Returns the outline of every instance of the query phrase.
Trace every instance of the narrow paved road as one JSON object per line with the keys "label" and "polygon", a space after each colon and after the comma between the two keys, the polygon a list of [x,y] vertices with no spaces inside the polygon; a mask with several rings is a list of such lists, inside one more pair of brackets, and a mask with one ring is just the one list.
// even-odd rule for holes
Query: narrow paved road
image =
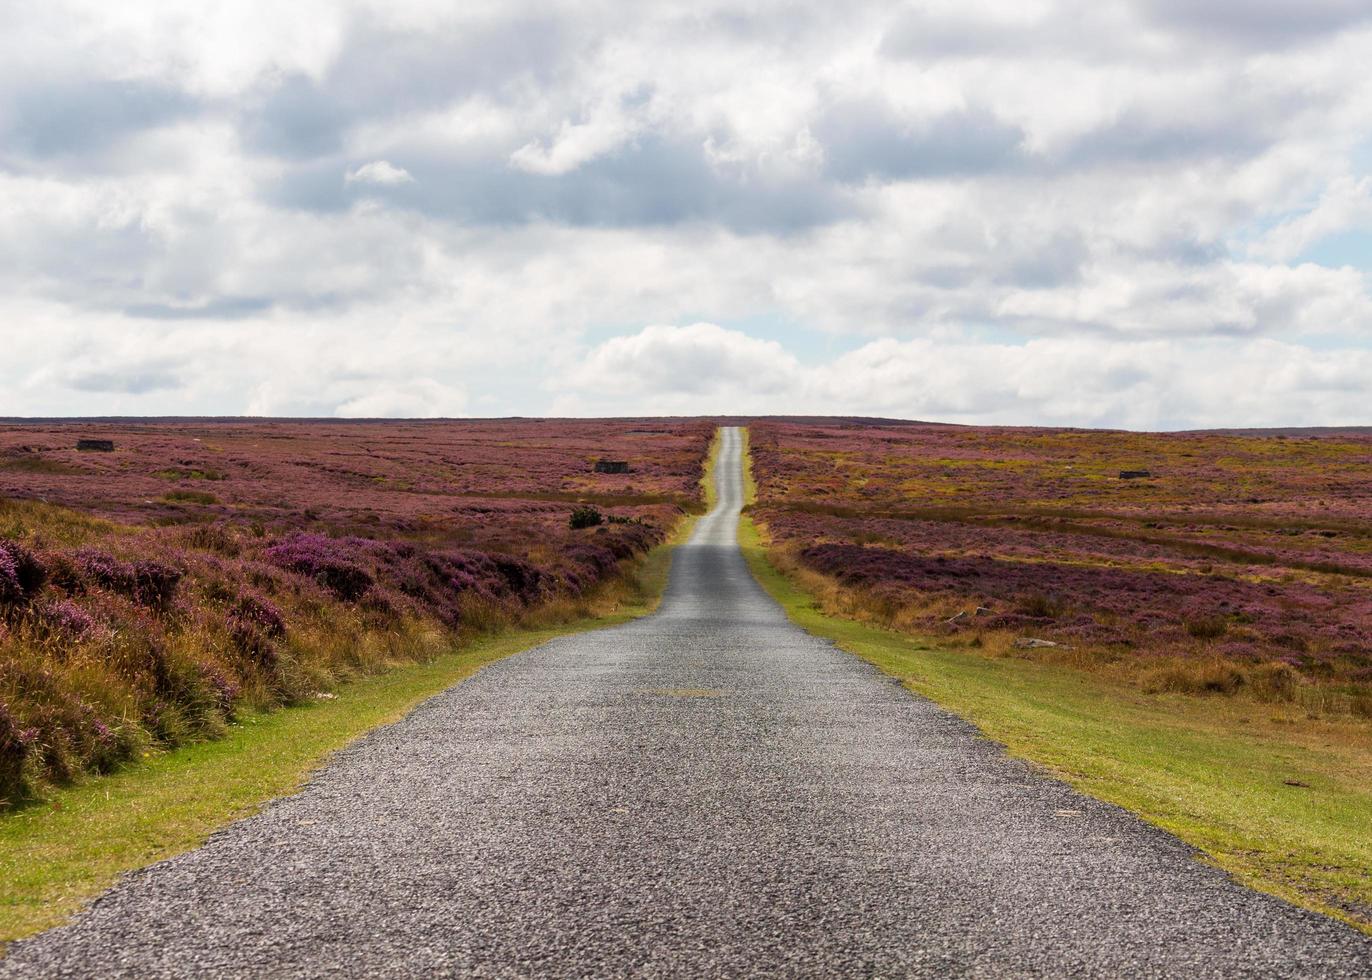
{"label": "narrow paved road", "polygon": [[337,756],[303,791],[218,834],[203,848],[128,877],[72,924],[14,947],[0,976],[675,976],[1372,976],[1372,941],[1340,925],[1238,887],[1167,835],[1031,772],[957,720],[849,656],[795,628],[751,579],[734,540],[740,501],[740,438],[729,430],[719,466],[720,502],[678,554],[668,595],[656,616],[610,630],[565,638],[497,664]]}

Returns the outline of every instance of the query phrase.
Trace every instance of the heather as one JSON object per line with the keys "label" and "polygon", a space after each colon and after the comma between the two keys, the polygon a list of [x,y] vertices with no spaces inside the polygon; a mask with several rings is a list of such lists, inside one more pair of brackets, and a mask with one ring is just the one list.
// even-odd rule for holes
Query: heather
{"label": "heather", "polygon": [[807,424],[768,422],[751,427],[753,470],[758,487],[755,514],[784,560],[833,584],[850,612],[960,648],[1052,661],[1114,675],[1153,691],[1238,694],[1299,703],[1314,711],[1372,713],[1372,433],[1360,430],[1152,434],[928,425]]}
{"label": "heather", "polygon": [[[18,801],[47,785],[109,770],[144,751],[217,735],[244,707],[259,709],[311,700],[353,677],[436,654],[471,635],[507,625],[568,619],[609,600],[622,567],[663,539],[685,510],[698,507],[701,470],[712,426],[686,422],[645,429],[630,422],[442,423],[203,423],[181,426],[146,423],[98,429],[117,443],[114,453],[84,454],[72,448],[91,425],[20,425],[0,432],[0,596],[0,800]],[[597,475],[594,461],[608,455],[632,461],[629,474]],[[602,523],[573,529],[570,515],[594,502]],[[214,486],[213,501],[166,490],[193,483]],[[53,466],[5,466],[3,461],[38,457]]]}

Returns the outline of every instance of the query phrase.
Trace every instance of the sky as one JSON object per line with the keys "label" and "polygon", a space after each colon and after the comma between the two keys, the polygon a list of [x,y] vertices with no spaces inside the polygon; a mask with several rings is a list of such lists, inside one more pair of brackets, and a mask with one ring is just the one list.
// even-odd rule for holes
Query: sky
{"label": "sky", "polygon": [[0,416],[107,415],[432,416],[734,414],[845,414],[951,421],[1167,429],[1220,426],[1372,424],[1372,5],[1365,0],[938,0],[913,4],[787,0],[405,2],[0,1],[0,406]]}

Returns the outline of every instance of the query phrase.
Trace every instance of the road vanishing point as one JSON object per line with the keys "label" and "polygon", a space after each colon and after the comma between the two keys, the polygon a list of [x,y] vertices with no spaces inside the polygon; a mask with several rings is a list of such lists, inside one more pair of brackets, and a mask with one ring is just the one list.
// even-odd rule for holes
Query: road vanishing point
{"label": "road vanishing point", "polygon": [[1239,886],[1176,839],[1113,806],[1092,800],[1012,759],[974,729],[860,660],[795,627],[750,575],[735,536],[743,498],[741,433],[726,428],[716,471],[718,502],[675,555],[670,585],[656,614],[613,628],[561,638],[494,664],[332,757],[301,791],[218,833],[200,848],[127,876],[70,923],[12,947],[0,977],[682,977],[831,976],[1372,977],[1372,940],[1346,926]]}

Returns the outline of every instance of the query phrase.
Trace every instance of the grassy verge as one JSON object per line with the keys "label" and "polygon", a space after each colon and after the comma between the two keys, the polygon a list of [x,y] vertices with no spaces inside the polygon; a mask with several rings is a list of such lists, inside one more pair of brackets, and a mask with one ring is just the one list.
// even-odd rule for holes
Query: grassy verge
{"label": "grassy verge", "polygon": [[[475,638],[457,650],[422,663],[397,668],[347,683],[336,696],[271,712],[245,714],[219,739],[148,755],[137,764],[72,787],[48,792],[42,800],[0,817],[0,946],[59,924],[90,899],[107,889],[119,874],[197,847],[214,831],[259,809],[267,801],[294,791],[334,752],[373,728],[399,720],[422,701],[469,677],[487,664],[562,635],[615,625],[652,612],[666,587],[674,546],[687,538],[697,517],[684,518],[666,543],[653,549],[618,582],[610,584],[595,605],[601,614],[534,628],[511,629]],[[702,480],[712,504],[716,438]]]}
{"label": "grassy verge", "polygon": [[972,723],[1015,755],[1039,765],[1092,796],[1123,806],[1198,848],[1207,859],[1250,886],[1341,919],[1372,934],[1372,743],[1366,723],[1302,718],[1300,725],[1271,707],[1178,695],[1148,695],[1069,669],[1025,661],[943,651],[918,638],[825,614],[801,575],[787,576],[772,564],[758,528],[745,515],[739,537],[752,572],[798,625],[861,657]]}
{"label": "grassy verge", "polygon": [[715,471],[722,440],[722,430],[717,428],[708,450],[705,463],[699,483],[706,513],[716,505],[718,496],[715,480]]}

